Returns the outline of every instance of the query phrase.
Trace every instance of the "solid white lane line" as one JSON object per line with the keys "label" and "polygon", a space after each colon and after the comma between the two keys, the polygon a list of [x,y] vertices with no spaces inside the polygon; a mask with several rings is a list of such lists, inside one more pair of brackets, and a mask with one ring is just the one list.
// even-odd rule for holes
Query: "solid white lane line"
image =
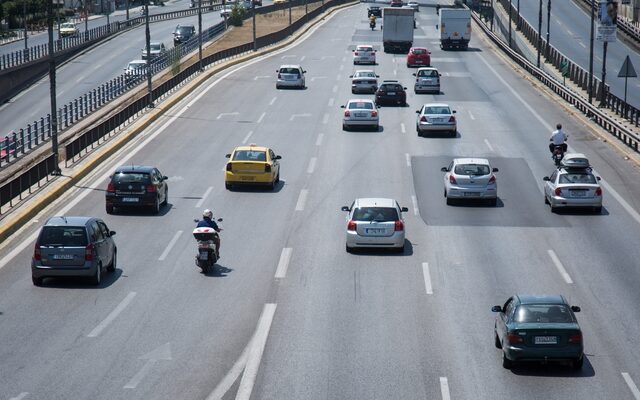
{"label": "solid white lane line", "polygon": [[571,278],[563,266],[561,262],[554,251],[551,249],[549,249],[548,252],[549,255],[556,267],[564,279],[568,284],[572,284],[573,282]]}
{"label": "solid white lane line", "polygon": [[283,248],[277,267],[274,278],[281,279],[285,278],[292,252],[292,248]]}
{"label": "solid white lane line", "polygon": [[425,285],[426,293],[430,295],[431,294],[433,294],[433,292],[431,280],[428,263],[427,262],[423,262],[422,264],[422,268]]}
{"label": "solid white lane line", "polygon": [[406,127],[404,123],[402,123],[400,124],[401,128],[401,132],[403,133],[406,133]]}
{"label": "solid white lane line", "polygon": [[273,303],[267,303],[264,307],[259,323],[254,342],[250,351],[245,369],[241,380],[235,400],[250,400],[252,391],[256,380],[260,364],[270,329],[271,324],[273,320],[277,305]]}
{"label": "solid white lane line", "polygon": [[25,397],[29,395],[29,392],[22,392],[17,396],[10,399],[8,400],[21,400],[25,398]]}
{"label": "solid white lane line", "polygon": [[471,111],[472,110],[468,110],[468,113],[471,119],[474,120],[475,120],[475,117]]}
{"label": "solid white lane line", "polygon": [[451,399],[450,394],[448,382],[448,379],[445,377],[440,377],[440,383],[442,398],[444,400],[449,400]]}
{"label": "solid white lane line", "polygon": [[252,344],[255,339],[255,331],[253,336],[245,348],[230,370],[205,400],[222,400],[223,397],[233,385],[244,369],[248,358],[249,351],[252,347]]}
{"label": "solid white lane line", "polygon": [[208,187],[208,188],[202,196],[200,200],[196,203],[195,208],[200,208],[204,202],[211,192],[213,188],[214,187]]}
{"label": "solid white lane line", "polygon": [[246,144],[246,143],[249,139],[253,133],[253,131],[249,131],[247,135],[245,137],[242,142],[242,144]]}
{"label": "solid white lane line", "polygon": [[328,107],[330,107],[334,106],[334,102],[335,100],[334,98],[330,98],[328,102]]}
{"label": "solid white lane line", "polygon": [[278,97],[273,97],[271,101],[269,103],[270,106],[274,104],[277,98]]}
{"label": "solid white lane line", "polygon": [[[317,138],[315,145],[317,146],[321,146],[323,140],[324,134],[322,133],[320,133]],[[327,115],[326,113],[325,115]]]}
{"label": "solid white lane line", "polygon": [[634,220],[640,224],[640,215],[627,201],[623,199],[621,195],[615,191],[603,178],[600,183],[611,196],[615,198],[621,205],[631,216]]}
{"label": "solid white lane line", "polygon": [[636,400],[640,400],[640,391],[630,376],[627,372],[623,372],[621,373],[627,385],[631,391],[633,395]]}
{"label": "solid white lane line", "polygon": [[136,292],[130,292],[107,317],[88,334],[88,337],[97,337],[117,316],[126,308],[136,295]]}
{"label": "solid white lane line", "polygon": [[165,249],[163,253],[161,255],[158,260],[163,261],[167,256],[183,232],[184,231],[180,230],[176,232],[176,233]]}
{"label": "solid white lane line", "polygon": [[310,160],[307,170],[308,175],[309,174],[311,174],[314,172],[317,159],[316,157],[312,157]]}
{"label": "solid white lane line", "polygon": [[405,153],[406,163],[408,167],[411,167],[411,162],[410,155],[407,153]]}
{"label": "solid white lane line", "polygon": [[296,204],[295,211],[303,211],[304,209],[308,193],[308,189],[301,189],[300,194]]}
{"label": "solid white lane line", "polygon": [[258,124],[262,122],[262,121],[266,115],[266,112],[263,112],[260,116],[258,120],[257,121]]}
{"label": "solid white lane line", "polygon": [[397,69],[394,69],[393,73],[395,74],[393,75],[397,75]]}
{"label": "solid white lane line", "polygon": [[336,85],[334,85],[332,89],[333,94],[334,93],[337,93],[338,90],[338,86]]}
{"label": "solid white lane line", "polygon": [[489,141],[487,140],[489,139],[484,139],[484,141],[487,146],[492,153],[494,150]]}
{"label": "solid white lane line", "polygon": [[322,124],[323,122],[323,124],[327,124],[329,120],[329,114],[327,113],[326,112],[323,116]]}
{"label": "solid white lane line", "polygon": [[414,216],[415,215],[417,216],[419,213],[419,209],[417,199],[418,198],[414,195],[411,196],[412,200]]}

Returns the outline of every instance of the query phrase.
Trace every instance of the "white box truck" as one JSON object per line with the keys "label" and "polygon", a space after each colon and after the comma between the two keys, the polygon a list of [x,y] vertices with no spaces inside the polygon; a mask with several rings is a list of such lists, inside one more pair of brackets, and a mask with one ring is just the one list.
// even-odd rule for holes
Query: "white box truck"
{"label": "white box truck", "polygon": [[396,51],[407,53],[412,46],[413,42],[414,20],[414,10],[411,8],[388,7],[383,9],[383,23],[382,27],[383,39],[383,47],[385,52]]}
{"label": "white box truck", "polygon": [[471,36],[471,11],[468,9],[463,9],[441,8],[439,11],[440,47],[443,49],[448,49],[453,47],[458,48],[467,49]]}

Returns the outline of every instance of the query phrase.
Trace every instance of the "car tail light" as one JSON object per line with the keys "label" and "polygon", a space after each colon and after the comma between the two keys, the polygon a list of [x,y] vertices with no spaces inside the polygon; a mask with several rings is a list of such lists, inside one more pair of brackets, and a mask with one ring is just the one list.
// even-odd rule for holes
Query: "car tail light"
{"label": "car tail light", "polygon": [[357,52],[355,52],[354,55],[357,56],[360,54]]}
{"label": "car tail light", "polygon": [[278,73],[278,79],[281,79],[281,75],[282,74]]}
{"label": "car tail light", "polygon": [[597,196],[602,196],[602,190],[599,186],[597,189],[596,187],[595,194]]}
{"label": "car tail light", "polygon": [[404,231],[404,225],[402,221],[400,220],[396,220],[395,223],[394,231]]}
{"label": "car tail light", "polygon": [[453,175],[449,175],[449,182],[452,184],[457,184],[457,182],[454,176]]}
{"label": "car tail light", "polygon": [[378,114],[378,112],[376,111],[372,111],[371,114],[372,117],[376,117]]}
{"label": "car tail light", "polygon": [[115,193],[115,186],[114,184],[110,182],[108,185],[107,192],[111,193]]}
{"label": "car tail light", "polygon": [[350,231],[356,231],[356,225],[355,221],[351,220],[348,221],[347,230]]}
{"label": "car tail light", "polygon": [[265,172],[271,172],[271,165],[269,164],[265,164]]}
{"label": "car tail light", "polygon": [[423,116],[420,118],[420,122],[428,122],[428,118],[425,116]]}
{"label": "car tail light", "polygon": [[578,344],[578,343],[582,343],[582,334],[580,333],[572,335],[571,335],[568,340],[569,343]]}
{"label": "car tail light", "polygon": [[227,163],[226,166],[226,171],[232,172],[232,163]]}
{"label": "car tail light", "polygon": [[85,261],[92,261],[93,259],[93,244],[91,243],[85,247]]}
{"label": "car tail light", "polygon": [[344,113],[344,115],[345,117],[349,117],[350,115],[350,111],[346,110]]}
{"label": "car tail light", "polygon": [[455,116],[451,116],[449,120],[450,123],[455,123],[456,121]]}
{"label": "car tail light", "polygon": [[509,343],[523,343],[524,341],[523,337],[514,333],[509,333],[506,338]]}
{"label": "car tail light", "polygon": [[560,196],[561,194],[561,188],[556,188],[554,192],[556,196]]}
{"label": "car tail light", "polygon": [[147,185],[146,187],[146,191],[149,193],[153,193],[157,191],[156,187],[154,186],[156,185]]}
{"label": "car tail light", "polygon": [[490,178],[488,183],[496,183],[496,179],[495,175],[492,175]]}
{"label": "car tail light", "polygon": [[40,261],[41,259],[41,249],[39,244],[38,241],[35,245],[33,258],[35,259],[33,260]]}

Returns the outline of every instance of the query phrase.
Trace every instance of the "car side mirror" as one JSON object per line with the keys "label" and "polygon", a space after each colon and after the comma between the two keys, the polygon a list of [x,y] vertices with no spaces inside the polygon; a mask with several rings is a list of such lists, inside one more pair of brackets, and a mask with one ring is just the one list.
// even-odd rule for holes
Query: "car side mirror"
{"label": "car side mirror", "polygon": [[223,218],[218,218],[217,220],[218,222],[222,222],[223,220]]}
{"label": "car side mirror", "polygon": [[231,154],[226,154],[225,156],[226,158],[230,158]]}
{"label": "car side mirror", "polygon": [[550,178],[548,176],[544,176],[546,177],[543,177],[543,181],[550,181]]}
{"label": "car side mirror", "polygon": [[497,168],[492,168],[492,172],[499,172],[499,169]]}
{"label": "car side mirror", "polygon": [[352,50],[352,52],[355,52],[355,50]]}
{"label": "car side mirror", "polygon": [[276,155],[275,159],[278,160],[282,159],[282,158],[280,155]]}
{"label": "car side mirror", "polygon": [[379,78],[381,76],[377,75],[376,74],[376,78]]}
{"label": "car side mirror", "polygon": [[115,231],[111,231],[109,232],[110,236],[112,236],[116,234],[116,232]]}
{"label": "car side mirror", "polygon": [[407,87],[403,87],[404,90],[407,90]]}
{"label": "car side mirror", "polygon": [[571,310],[574,312],[580,312],[581,310],[581,308],[577,306],[571,306]]}
{"label": "car side mirror", "polygon": [[349,78],[353,78],[353,75],[350,75]]}
{"label": "car side mirror", "polygon": [[502,307],[498,305],[494,306],[491,309],[492,312],[501,312],[499,313],[503,312]]}
{"label": "car side mirror", "polygon": [[304,73],[307,73],[307,71],[305,70],[301,71]]}
{"label": "car side mirror", "polygon": [[443,172],[448,172],[448,167],[442,167],[441,170]]}
{"label": "car side mirror", "polygon": [[441,72],[440,74],[439,72],[438,76],[442,76]]}
{"label": "car side mirror", "polygon": [[162,179],[164,180],[168,180],[169,179],[168,176],[163,176]]}
{"label": "car side mirror", "polygon": [[347,206],[345,206],[341,207],[342,212],[343,211],[345,211],[349,212],[350,210],[351,209]]}
{"label": "car side mirror", "polygon": [[596,177],[597,181],[601,181],[601,177],[597,176],[599,177]]}
{"label": "car side mirror", "polygon": [[454,110],[452,112],[453,114],[457,114],[455,113],[458,111]]}
{"label": "car side mirror", "polygon": [[417,76],[416,73],[411,74],[414,76]]}
{"label": "car side mirror", "polygon": [[340,108],[345,108],[345,105],[341,105]]}
{"label": "car side mirror", "polygon": [[420,114],[421,111],[420,110],[416,110],[415,112],[416,114]]}
{"label": "car side mirror", "polygon": [[408,208],[406,207],[402,207],[401,210],[401,212],[408,212]]}

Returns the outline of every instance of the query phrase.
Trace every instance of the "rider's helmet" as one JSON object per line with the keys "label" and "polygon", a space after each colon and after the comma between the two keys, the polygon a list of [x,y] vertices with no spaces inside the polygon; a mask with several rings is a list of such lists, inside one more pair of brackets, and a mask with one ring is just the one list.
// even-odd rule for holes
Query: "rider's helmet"
{"label": "rider's helmet", "polygon": [[206,218],[212,219],[213,218],[213,214],[211,210],[209,209],[205,209],[203,212],[203,217]]}
{"label": "rider's helmet", "polygon": [[558,123],[556,126],[557,129],[560,130],[562,129],[562,124]]}

